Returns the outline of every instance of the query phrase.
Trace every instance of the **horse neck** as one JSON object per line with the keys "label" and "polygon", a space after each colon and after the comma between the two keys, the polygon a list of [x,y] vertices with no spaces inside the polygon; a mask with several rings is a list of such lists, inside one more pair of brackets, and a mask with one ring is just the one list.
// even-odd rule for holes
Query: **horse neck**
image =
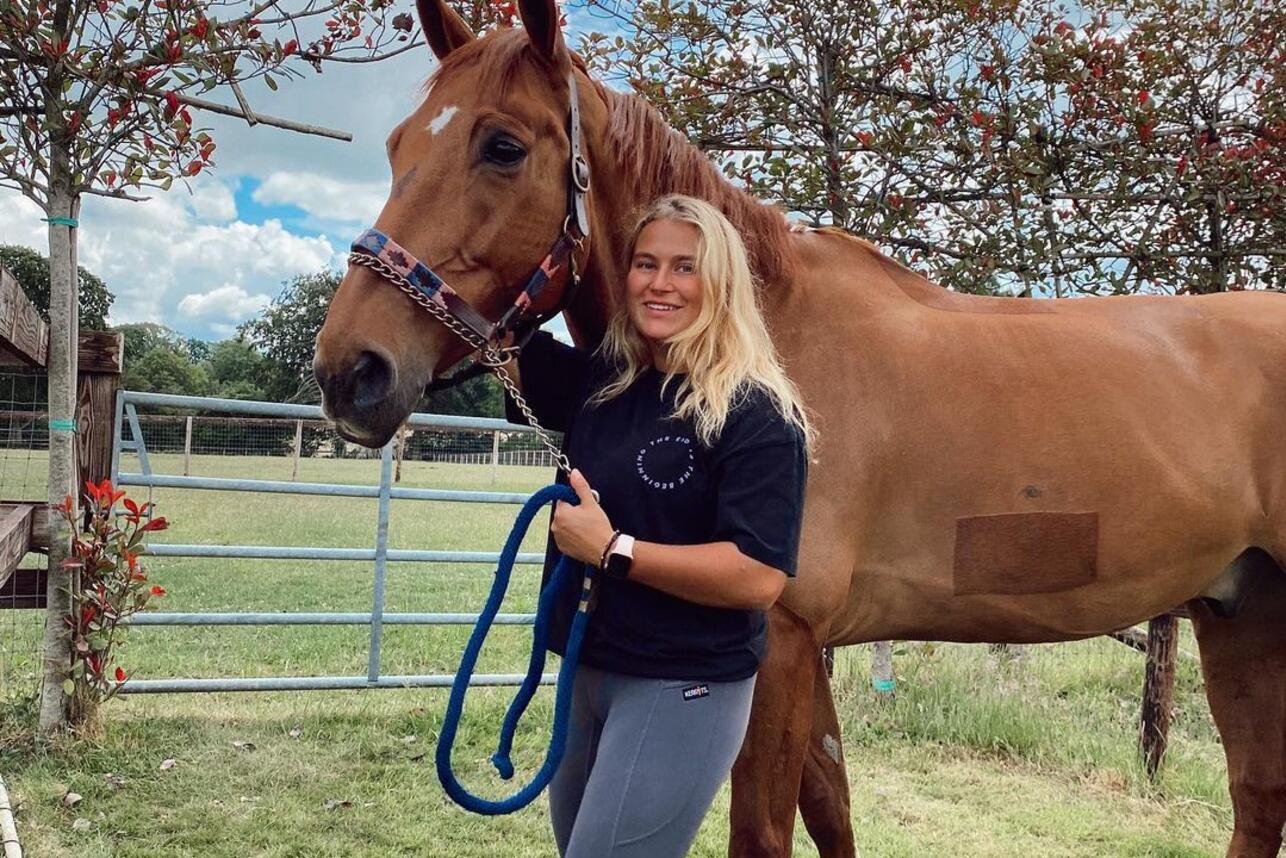
{"label": "horse neck", "polygon": [[793,273],[793,256],[784,215],[735,188],[702,153],[666,124],[655,110],[635,96],[611,91],[596,82],[590,84],[599,101],[592,106],[595,121],[584,125],[592,168],[590,257],[584,270],[581,291],[566,313],[569,328],[579,345],[595,345],[601,340],[612,303],[611,288],[622,281],[626,273],[622,253],[639,211],[663,194],[682,193],[709,201],[729,216],[750,249],[755,269],[768,295],[789,287]]}

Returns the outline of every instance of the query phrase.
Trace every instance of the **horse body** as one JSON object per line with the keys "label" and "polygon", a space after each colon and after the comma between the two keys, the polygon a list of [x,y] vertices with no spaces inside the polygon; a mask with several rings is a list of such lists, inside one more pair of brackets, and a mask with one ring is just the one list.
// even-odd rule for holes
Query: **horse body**
{"label": "horse body", "polygon": [[[1276,444],[1286,412],[1286,297],[1261,293],[1178,298],[1136,296],[1059,302],[963,295],[943,291],[858,241],[823,233],[798,238],[826,245],[823,269],[813,272],[805,261],[797,275],[808,300],[788,299],[769,315],[790,370],[819,419],[822,443],[810,492],[809,520],[825,521],[816,540],[804,539],[805,562],[817,541],[826,555],[789,587],[783,601],[834,645],[890,638],[1022,642],[1065,640],[1109,632],[1164,612],[1199,595],[1242,551],[1255,545],[1283,558],[1286,524],[1280,475],[1286,474],[1286,445]],[[959,518],[1009,516],[1020,529],[1025,515],[1096,514],[1096,527],[1081,528],[1093,566],[1074,578],[1057,571],[1059,560],[1007,533],[1018,544],[995,546],[1002,558],[1009,549],[1022,577],[979,592],[953,572]]]}
{"label": "horse body", "polygon": [[[597,345],[624,272],[620,253],[635,209],[667,191],[698,195],[719,206],[745,236],[773,338],[816,420],[820,441],[810,474],[797,576],[772,611],[749,730],[733,774],[729,854],[740,858],[789,856],[797,809],[824,858],[856,855],[838,718],[819,652],[824,645],[891,639],[1021,642],[1067,640],[1109,632],[1188,602],[1201,651],[1208,696],[1227,756],[1235,825],[1228,858],[1275,858],[1286,819],[1286,484],[1286,295],[1244,293],[1198,297],[1124,297],[1056,301],[968,296],[945,291],[858,240],[833,230],[790,231],[780,214],[739,192],[645,104],[597,84],[562,43],[554,0],[520,1],[526,32],[496,32],[478,40],[443,0],[418,0],[427,41],[444,63],[423,104],[389,136],[393,190],[375,226],[443,273],[460,296],[491,319],[514,300],[504,283],[521,283],[565,220],[568,197],[567,75],[576,74],[586,156],[592,171],[589,242],[578,260],[584,284],[563,315],[579,345]],[[377,447],[393,435],[428,381],[463,359],[471,349],[365,267],[346,274],[318,339],[315,366],[327,411],[349,439]]]}

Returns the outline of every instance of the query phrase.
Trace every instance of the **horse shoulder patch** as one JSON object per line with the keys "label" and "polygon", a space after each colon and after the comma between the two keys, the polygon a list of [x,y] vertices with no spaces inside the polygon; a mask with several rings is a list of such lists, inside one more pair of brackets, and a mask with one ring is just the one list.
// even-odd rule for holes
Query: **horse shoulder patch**
{"label": "horse shoulder patch", "polygon": [[1060,592],[1091,583],[1097,578],[1098,513],[1078,513],[1037,512],[978,516],[957,519],[953,569],[953,586],[955,595],[1016,595]]}

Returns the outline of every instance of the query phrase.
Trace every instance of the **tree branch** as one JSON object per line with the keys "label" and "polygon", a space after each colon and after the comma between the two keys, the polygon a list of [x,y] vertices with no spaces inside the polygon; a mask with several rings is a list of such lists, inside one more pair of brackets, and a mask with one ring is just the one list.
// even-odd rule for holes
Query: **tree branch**
{"label": "tree branch", "polygon": [[[260,123],[301,133],[310,134],[351,142],[353,138],[351,133],[318,126],[309,125],[256,112],[253,117]],[[227,106],[186,95],[178,95],[179,101],[196,108],[220,114],[244,119],[253,124],[241,109]]]}

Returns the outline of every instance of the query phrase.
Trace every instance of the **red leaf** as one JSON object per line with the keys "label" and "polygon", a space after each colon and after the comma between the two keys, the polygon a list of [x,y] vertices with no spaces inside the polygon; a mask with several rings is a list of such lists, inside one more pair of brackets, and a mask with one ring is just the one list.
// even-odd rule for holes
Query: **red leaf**
{"label": "red leaf", "polygon": [[115,672],[115,678],[117,682],[124,682],[127,677],[126,673],[121,666],[117,666]]}
{"label": "red leaf", "polygon": [[166,590],[162,587],[158,585],[154,585],[150,591],[151,595],[157,597],[164,597],[166,594]]}
{"label": "red leaf", "polygon": [[185,173],[190,176],[196,176],[201,170],[204,164],[199,160],[192,160],[186,168]]}
{"label": "red leaf", "polygon": [[168,118],[172,117],[179,109],[179,102],[177,94],[172,91],[166,93],[165,97],[166,103],[165,116]]}
{"label": "red leaf", "polygon": [[158,517],[146,523],[140,528],[140,532],[160,531],[168,528],[169,524],[165,517]]}

